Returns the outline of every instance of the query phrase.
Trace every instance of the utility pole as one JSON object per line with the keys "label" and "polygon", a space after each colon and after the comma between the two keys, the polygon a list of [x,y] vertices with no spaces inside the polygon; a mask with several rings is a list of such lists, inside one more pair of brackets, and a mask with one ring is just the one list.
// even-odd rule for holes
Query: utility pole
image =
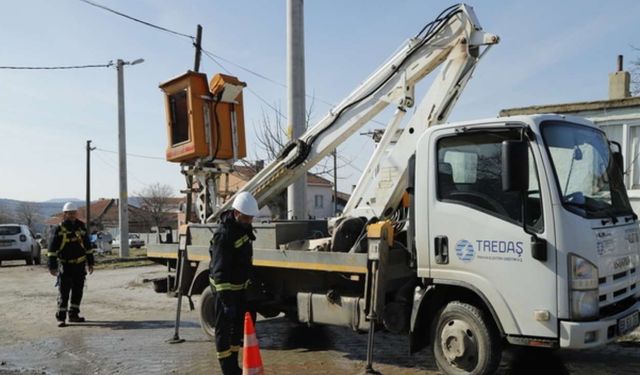
{"label": "utility pole", "polygon": [[91,200],[90,189],[90,155],[91,151],[96,149],[91,147],[91,140],[87,140],[86,143],[86,205],[85,207],[86,225],[89,236],[91,233],[91,223],[90,204]]}
{"label": "utility pole", "polygon": [[338,200],[337,179],[337,147],[333,152],[333,169],[334,191],[334,206],[333,214],[334,218],[337,214],[338,210]]}
{"label": "utility pole", "polygon": [[[288,131],[290,139],[299,138],[305,131],[306,110],[305,103],[305,71],[304,48],[304,23],[303,0],[287,0],[287,73],[288,95]],[[306,219],[306,174],[305,174],[288,187],[288,219]]]}
{"label": "utility pole", "polygon": [[201,59],[201,55],[202,47],[201,49],[202,31],[202,26],[198,24],[197,27],[196,39],[194,45],[195,49],[196,49],[195,53],[194,70],[195,72],[199,72],[199,70]]}
{"label": "utility pole", "polygon": [[128,63],[118,58],[116,65],[117,71],[118,114],[118,140],[119,146],[118,150],[119,158],[119,224],[120,240],[119,257],[124,258],[129,256],[129,247],[128,242],[129,232],[127,179],[126,158],[126,141],[125,118],[124,87],[124,65],[136,65],[145,61],[141,58]]}

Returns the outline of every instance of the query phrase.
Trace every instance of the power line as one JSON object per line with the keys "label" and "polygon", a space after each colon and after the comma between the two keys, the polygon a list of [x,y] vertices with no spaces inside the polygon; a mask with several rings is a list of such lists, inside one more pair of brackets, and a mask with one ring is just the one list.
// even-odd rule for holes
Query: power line
{"label": "power line", "polygon": [[[285,120],[288,118],[282,114],[280,110],[275,107],[249,87],[246,89],[255,96],[266,105],[273,110],[281,117]],[[203,49],[202,48],[202,52],[217,65],[227,73],[231,75],[231,72],[215,58],[213,54]]]}
{"label": "power line", "polygon": [[[153,28],[173,34],[188,38],[195,42],[195,37],[191,35],[178,32],[131,16],[125,14],[89,0],[80,0],[80,1],[102,9],[120,16]],[[234,62],[221,56],[215,54],[202,48],[201,50],[217,63],[216,59],[221,60],[232,65],[257,77],[283,88],[288,86],[251,69]],[[317,100],[328,106],[332,107],[336,105],[317,97],[305,93],[305,97]],[[231,74],[226,68],[227,73]]]}
{"label": "power line", "polygon": [[[113,170],[118,171],[118,167],[113,164],[105,159],[99,154],[96,154],[96,155],[101,162],[106,165],[113,169]],[[144,186],[148,186],[148,184],[143,181],[139,179],[133,174],[130,177],[137,182],[143,185]]]}
{"label": "power line", "polygon": [[117,15],[142,24],[159,30],[190,39],[195,42],[195,37],[191,35],[182,33],[163,27],[159,26],[143,20],[127,15],[105,6],[88,0],[80,0],[80,1],[95,7],[99,8]]}
{"label": "power line", "polygon": [[0,66],[0,69],[21,70],[69,70],[74,69],[97,68],[108,68],[114,65],[112,61],[108,62],[110,63],[104,64],[78,65],[70,66]]}
{"label": "power line", "polygon": [[[152,156],[136,154],[127,153],[126,155],[128,156],[141,158],[157,160],[161,160],[165,161],[165,158]],[[116,151],[108,150],[100,148],[95,148],[95,150],[108,153],[114,154],[118,154],[118,152]]]}
{"label": "power line", "polygon": [[[99,8],[117,15],[139,23],[149,27],[176,35],[188,38],[195,43],[195,37],[191,35],[175,31],[128,15],[92,1],[88,0],[80,0],[80,1],[95,7]],[[201,48],[203,53],[230,75],[232,73],[217,60],[222,60],[257,77],[272,83],[284,88],[288,87],[284,84],[223,57],[215,54],[203,48]],[[276,108],[252,89],[248,87],[247,90],[255,96],[262,102],[277,113],[281,117],[286,120],[287,118]],[[335,107],[335,104],[317,97],[305,93],[305,97],[316,100],[330,107]],[[376,123],[383,124],[378,121],[372,119],[371,121]]]}

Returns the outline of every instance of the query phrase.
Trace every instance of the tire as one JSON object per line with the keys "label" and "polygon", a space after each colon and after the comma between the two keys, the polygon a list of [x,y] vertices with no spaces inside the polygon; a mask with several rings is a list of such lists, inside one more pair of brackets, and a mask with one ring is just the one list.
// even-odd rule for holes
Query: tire
{"label": "tire", "polygon": [[34,263],[34,258],[32,252],[31,252],[25,260],[26,260],[26,264],[29,265],[33,265]]}
{"label": "tire", "polygon": [[200,297],[198,309],[199,313],[199,318],[201,327],[204,333],[213,341],[215,337],[215,297],[210,287],[206,287]]}
{"label": "tire", "polygon": [[500,362],[502,353],[502,343],[497,330],[491,317],[475,306],[454,300],[441,309],[432,326],[432,346],[435,360],[438,367],[443,373],[452,375],[467,374],[479,375],[484,374],[494,374]]}

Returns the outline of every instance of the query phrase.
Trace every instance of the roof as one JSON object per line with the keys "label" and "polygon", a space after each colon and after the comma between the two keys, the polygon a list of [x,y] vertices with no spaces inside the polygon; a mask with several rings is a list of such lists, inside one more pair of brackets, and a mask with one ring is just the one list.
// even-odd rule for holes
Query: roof
{"label": "roof", "polygon": [[640,107],[640,97],[631,97],[629,98],[594,101],[544,105],[537,105],[524,107],[504,109],[500,111],[500,116],[505,116],[522,115],[542,113],[572,113],[584,111],[588,111],[625,108],[632,107]]}
{"label": "roof", "polygon": [[337,200],[340,201],[344,202],[346,204],[350,198],[350,194],[349,194],[342,192],[338,191],[336,195],[337,196]]}
{"label": "roof", "polygon": [[[100,199],[90,205],[91,222],[102,221],[118,221],[118,200],[114,199]],[[46,220],[44,224],[51,225],[57,225],[61,223],[63,219],[63,212],[60,212],[53,215]],[[144,215],[144,211],[134,206],[129,205],[129,212],[134,217],[129,219],[134,222],[139,215],[137,214]],[[86,222],[86,205],[78,208],[77,218],[82,221]]]}
{"label": "roof", "polygon": [[[101,217],[113,203],[114,203],[115,199],[101,199],[97,201],[90,204],[90,214],[91,218],[96,219]],[[63,212],[58,212],[46,220],[45,223],[51,225],[56,225],[62,222]],[[86,204],[85,206],[79,207],[77,212],[77,217],[78,219],[86,222]]]}
{"label": "roof", "polygon": [[[247,166],[234,166],[235,172],[231,173],[245,181],[248,181],[252,178],[257,174],[257,170],[253,167]],[[322,186],[328,186],[330,187],[334,185],[328,180],[313,173],[307,172],[307,185]]]}

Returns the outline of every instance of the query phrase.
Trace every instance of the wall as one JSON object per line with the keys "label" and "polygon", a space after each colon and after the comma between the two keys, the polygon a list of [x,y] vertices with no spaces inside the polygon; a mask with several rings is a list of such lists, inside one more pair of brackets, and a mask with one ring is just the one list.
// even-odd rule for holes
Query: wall
{"label": "wall", "polygon": [[[310,216],[320,219],[329,217],[333,216],[332,188],[331,186],[327,186],[307,185],[307,211]],[[322,203],[322,207],[316,207],[316,196],[320,196]]]}

